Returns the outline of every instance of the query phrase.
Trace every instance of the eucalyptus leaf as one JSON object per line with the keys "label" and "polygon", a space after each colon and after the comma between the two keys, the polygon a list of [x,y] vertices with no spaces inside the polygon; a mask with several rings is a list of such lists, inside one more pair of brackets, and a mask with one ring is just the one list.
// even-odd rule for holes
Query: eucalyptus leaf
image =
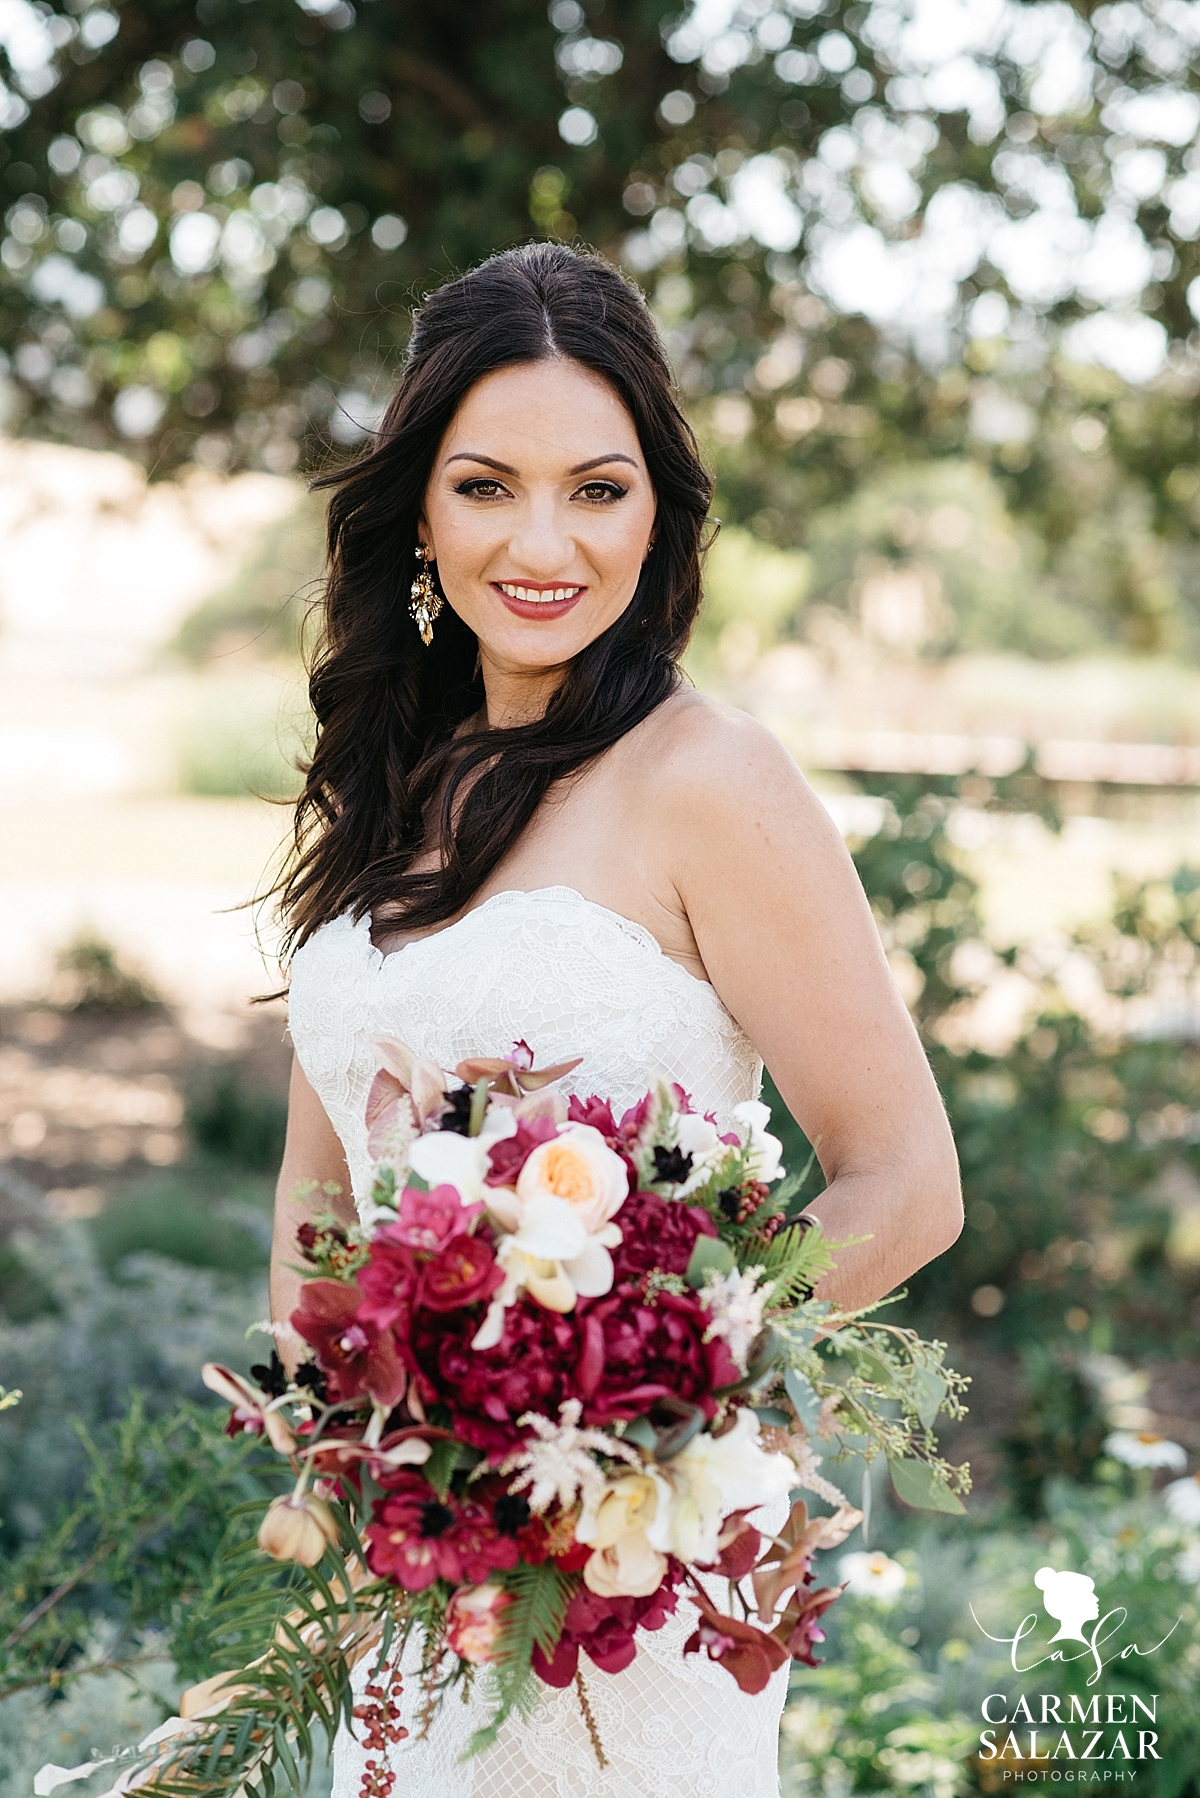
{"label": "eucalyptus leaf", "polygon": [[696,1290],[702,1287],[710,1271],[724,1275],[734,1270],[736,1264],[732,1249],[718,1238],[700,1235],[697,1239],[687,1266],[685,1277],[689,1285]]}
{"label": "eucalyptus leaf", "polygon": [[953,1494],[927,1463],[914,1459],[888,1457],[888,1466],[895,1492],[906,1503],[915,1507],[956,1514],[965,1514],[965,1507],[960,1499]]}
{"label": "eucalyptus leaf", "polygon": [[794,1368],[788,1368],[785,1373],[785,1390],[795,1409],[797,1417],[809,1435],[815,1435],[822,1401],[804,1374]]}
{"label": "eucalyptus leaf", "polygon": [[944,1377],[929,1368],[923,1368],[918,1371],[915,1383],[917,1415],[923,1426],[929,1429],[932,1425],[948,1390],[948,1384]]}
{"label": "eucalyptus leaf", "polygon": [[623,1432],[623,1439],[651,1452],[656,1449],[658,1437],[648,1416],[642,1415],[627,1423]]}

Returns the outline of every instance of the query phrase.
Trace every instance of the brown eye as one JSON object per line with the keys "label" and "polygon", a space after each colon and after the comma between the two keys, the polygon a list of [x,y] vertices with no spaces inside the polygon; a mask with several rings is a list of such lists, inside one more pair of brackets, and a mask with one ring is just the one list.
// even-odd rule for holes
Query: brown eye
{"label": "brown eye", "polygon": [[486,499],[495,498],[504,491],[502,484],[494,480],[475,478],[461,483],[455,488],[455,492],[460,495],[478,497]]}
{"label": "brown eye", "polygon": [[603,503],[618,500],[624,497],[628,490],[615,482],[598,481],[587,483],[578,490],[580,496],[591,502]]}

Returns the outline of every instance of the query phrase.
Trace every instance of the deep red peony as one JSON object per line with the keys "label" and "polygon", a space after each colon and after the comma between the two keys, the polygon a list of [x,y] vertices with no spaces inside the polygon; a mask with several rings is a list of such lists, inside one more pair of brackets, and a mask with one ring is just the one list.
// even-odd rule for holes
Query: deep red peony
{"label": "deep red peony", "polygon": [[391,1334],[361,1314],[363,1295],[357,1286],[330,1279],[306,1281],[301,1288],[300,1305],[291,1315],[291,1325],[316,1351],[327,1380],[329,1395],[334,1400],[350,1399],[367,1392],[375,1402],[391,1409],[405,1392],[406,1376]]}
{"label": "deep red peony", "polygon": [[547,1684],[557,1687],[567,1687],[575,1677],[581,1648],[603,1672],[616,1673],[630,1664],[636,1656],[635,1634],[638,1628],[656,1632],[676,1610],[678,1600],[675,1588],[684,1574],[679,1563],[671,1559],[661,1587],[646,1597],[602,1597],[581,1586],[568,1604],[562,1634],[552,1657],[546,1657],[535,1647],[532,1664],[534,1672]]}
{"label": "deep red peony", "polygon": [[717,1237],[716,1223],[705,1209],[676,1200],[667,1200],[653,1193],[637,1191],[626,1200],[619,1215],[623,1241],[613,1253],[616,1282],[637,1281],[654,1269],[682,1275],[686,1270],[696,1241],[700,1236]]}
{"label": "deep red peony", "polygon": [[608,1296],[588,1305],[582,1317],[582,1348],[576,1382],[585,1402],[584,1419],[590,1425],[637,1417],[661,1399],[672,1396],[698,1405],[709,1418],[716,1413],[714,1390],[736,1383],[741,1375],[723,1339],[703,1340],[712,1318],[694,1296],[660,1292],[648,1303],[637,1288],[626,1283]]}
{"label": "deep red peony", "polygon": [[562,1314],[546,1310],[525,1296],[506,1309],[504,1335],[496,1348],[475,1352],[470,1344],[480,1325],[477,1314],[464,1312],[432,1315],[423,1309],[414,1313],[410,1345],[416,1363],[421,1394],[427,1405],[444,1403],[452,1414],[454,1433],[462,1440],[493,1455],[512,1447],[522,1434],[515,1421],[529,1409],[554,1417],[565,1399],[576,1396],[575,1372],[580,1356],[580,1326],[577,1312]]}

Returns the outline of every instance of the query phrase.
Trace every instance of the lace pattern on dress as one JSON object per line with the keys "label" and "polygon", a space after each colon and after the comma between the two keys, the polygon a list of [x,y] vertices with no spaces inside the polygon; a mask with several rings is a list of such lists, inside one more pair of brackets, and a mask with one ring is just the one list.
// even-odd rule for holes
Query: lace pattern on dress
{"label": "lace pattern on dress", "polygon": [[355,921],[346,913],[317,930],[292,960],[288,1021],[297,1056],[345,1148],[355,1197],[364,1198],[371,1177],[363,1110],[376,1067],[371,1040],[381,1034],[393,1035],[448,1070],[466,1056],[506,1054],[516,1038],[525,1037],[542,1066],[584,1053],[584,1063],[561,1083],[568,1092],[608,1096],[619,1110],[636,1102],[659,1076],[679,1081],[728,1128],[733,1106],[758,1094],[762,1062],[713,989],[665,955],[650,932],[565,887],[498,894],[447,927],[385,956],[371,943],[369,916]]}

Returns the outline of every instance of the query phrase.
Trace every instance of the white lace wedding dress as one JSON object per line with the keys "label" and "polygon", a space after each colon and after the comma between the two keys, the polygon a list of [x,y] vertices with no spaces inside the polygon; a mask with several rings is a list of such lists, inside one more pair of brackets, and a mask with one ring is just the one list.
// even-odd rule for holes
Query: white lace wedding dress
{"label": "white lace wedding dress", "polygon": [[[541,1067],[583,1053],[585,1062],[561,1083],[567,1091],[610,1097],[617,1112],[636,1102],[659,1075],[677,1080],[726,1126],[733,1106],[758,1094],[762,1063],[714,990],[665,955],[650,932],[565,887],[496,895],[448,927],[385,956],[372,945],[369,918],[340,917],[317,931],[292,961],[289,1024],[298,1059],[343,1142],[356,1197],[363,1198],[371,1176],[363,1111],[375,1068],[371,1039],[389,1033],[449,1070],[468,1055],[504,1053],[523,1036]],[[639,1633],[637,1659],[620,1675],[603,1674],[582,1657],[588,1692],[609,1767],[600,1770],[573,1689],[546,1689],[531,1720],[510,1719],[494,1748],[464,1763],[458,1757],[486,1713],[450,1697],[425,1740],[410,1739],[389,1751],[399,1798],[778,1798],[777,1729],[787,1686],[786,1665],[760,1696],[743,1696],[730,1674],[701,1655],[681,1655],[697,1614],[682,1598],[677,1615],[660,1631]],[[344,1730],[334,1750],[334,1798],[358,1798],[365,1756]],[[766,1507],[756,1521],[773,1530],[781,1527],[787,1504]],[[414,1643],[407,1656],[416,1675],[420,1652]]]}

